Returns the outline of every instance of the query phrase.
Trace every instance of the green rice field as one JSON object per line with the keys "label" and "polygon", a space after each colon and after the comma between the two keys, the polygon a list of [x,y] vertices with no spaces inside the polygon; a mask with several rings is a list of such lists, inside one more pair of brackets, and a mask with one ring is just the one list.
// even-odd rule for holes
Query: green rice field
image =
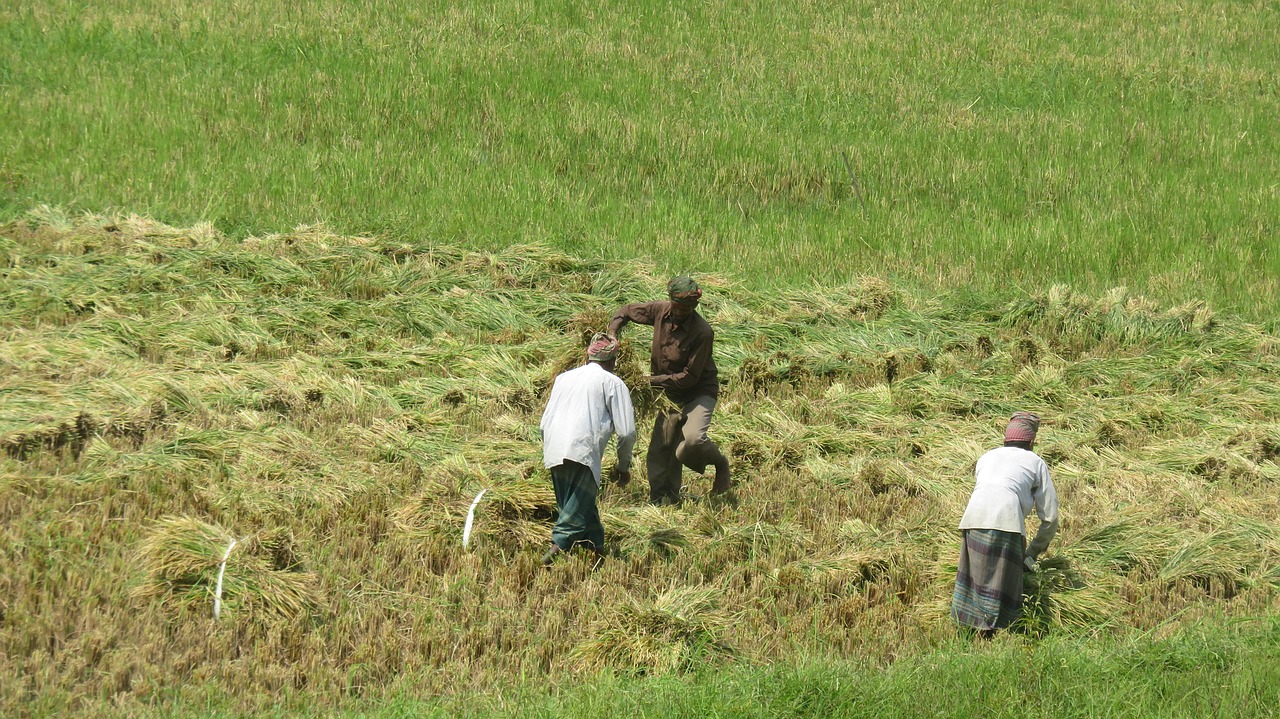
{"label": "green rice field", "polygon": [[487,5],[389,0],[375,3],[201,2],[126,0],[111,5],[15,0],[0,9],[0,214],[15,217],[37,205],[144,213],[181,227],[205,221],[236,237],[324,222],[341,233],[420,238],[489,250],[536,241],[582,256],[653,260],[662,271],[730,272],[763,287],[841,281],[863,274],[905,279],[929,289],[969,288],[1008,297],[1065,282],[1096,293],[1120,284],[1171,304],[1195,299],[1264,320],[1280,296],[1276,217],[1280,214],[1280,54],[1270,51],[1280,33],[1280,9],[1266,2],[999,3],[980,8],[932,3],[503,3]]}
{"label": "green rice field", "polygon": [[[667,717],[854,717],[1271,716],[1277,703],[1280,517],[1280,213],[1280,9],[1270,3],[1003,4],[979,7],[917,3],[350,3],[10,2],[0,13],[0,716]],[[632,386],[640,432],[636,481],[601,494],[610,558],[596,570],[584,557],[538,567],[556,509],[536,430],[553,376],[579,363],[586,340],[621,303],[657,299],[672,273],[692,272],[707,290],[700,310],[714,326],[722,392],[711,434],[733,459],[736,504],[704,502],[711,480],[688,473],[681,507],[648,507],[642,456],[660,399],[645,384],[648,330],[629,329],[617,371]],[[963,513],[976,460],[1018,408],[1043,415],[1039,445],[1062,498],[1062,528],[1028,587],[1027,614],[1016,630],[985,643],[960,634],[947,616]],[[482,488],[470,547],[460,545],[465,514]]]}

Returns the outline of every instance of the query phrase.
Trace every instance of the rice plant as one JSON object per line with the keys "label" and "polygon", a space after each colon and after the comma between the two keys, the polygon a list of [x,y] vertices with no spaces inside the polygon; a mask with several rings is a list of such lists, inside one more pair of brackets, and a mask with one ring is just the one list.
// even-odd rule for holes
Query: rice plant
{"label": "rice plant", "polygon": [[[22,224],[20,242],[0,247],[18,265],[0,311],[0,554],[4,623],[0,684],[40,679],[51,696],[143,696],[128,675],[221,687],[250,711],[281,691],[372,698],[377,687],[405,683],[450,696],[570,672],[679,673],[708,661],[775,662],[802,655],[899,657],[928,650],[953,632],[948,614],[958,532],[978,456],[998,444],[1009,412],[1030,407],[1045,418],[1038,450],[1049,463],[1061,497],[1062,526],[1028,591],[1025,628],[1037,635],[1124,635],[1214,611],[1233,617],[1266,612],[1277,587],[1276,495],[1279,341],[1261,327],[1198,306],[1170,309],[1125,290],[1094,296],[1065,287],[1008,301],[976,296],[929,297],[905,285],[867,278],[781,294],[729,276],[709,278],[704,312],[717,331],[716,357],[723,382],[711,435],[733,458],[737,505],[704,502],[710,477],[685,473],[688,501],[679,508],[646,507],[643,451],[661,398],[646,387],[647,327],[628,334],[618,372],[633,387],[640,437],[632,485],[606,485],[600,494],[609,558],[539,566],[557,510],[536,429],[554,374],[581,363],[584,338],[621,302],[660,297],[665,279],[651,265],[576,258],[538,244],[481,252],[420,239],[351,238],[321,227],[244,240],[140,219],[68,216],[52,225]],[[93,603],[101,666],[140,668],[103,675],[45,658],[41,644],[82,617],[71,595]],[[206,631],[221,560],[234,537],[222,587],[227,633]],[[225,671],[223,657],[252,646],[254,672]],[[470,542],[461,539],[474,502]]]}

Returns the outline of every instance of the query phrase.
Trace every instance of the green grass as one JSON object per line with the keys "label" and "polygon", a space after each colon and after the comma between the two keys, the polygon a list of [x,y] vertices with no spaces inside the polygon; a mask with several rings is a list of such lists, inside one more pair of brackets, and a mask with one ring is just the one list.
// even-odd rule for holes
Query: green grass
{"label": "green grass", "polygon": [[[0,9],[0,217],[11,219],[42,203],[92,211],[120,207],[184,225],[206,220],[236,236],[323,221],[346,233],[375,233],[490,249],[536,240],[580,255],[656,261],[660,270],[726,271],[764,287],[840,281],[865,273],[905,279],[927,288],[967,287],[1008,298],[1062,281],[1095,293],[1120,284],[1173,304],[1197,298],[1255,318],[1268,317],[1280,295],[1280,255],[1275,248],[1280,192],[1280,55],[1265,51],[1280,34],[1280,10],[1266,2],[1000,3],[982,8],[932,3],[503,3],[493,6],[432,2],[205,3],[159,0],[93,4],[19,0]],[[865,209],[851,188],[846,153],[865,199]]]}
{"label": "green grass", "polygon": [[[957,639],[943,650],[880,667],[868,662],[811,659],[768,667],[730,667],[679,677],[637,679],[608,675],[567,682],[554,689],[531,684],[502,696],[483,695],[451,700],[426,700],[410,697],[392,698],[372,706],[351,706],[325,715],[347,719],[406,719],[410,717],[579,717],[583,719],[630,716],[648,719],[707,716],[755,718],[968,717],[1061,719],[1065,717],[1271,717],[1280,698],[1280,638],[1273,620],[1249,624],[1211,623],[1156,639],[1146,635],[1119,641],[1057,639],[1034,644],[1006,637],[990,646]],[[240,715],[220,709],[219,697],[176,704],[166,709],[165,716],[231,717]],[[261,717],[290,716],[315,708],[285,700],[279,707],[254,714]]]}

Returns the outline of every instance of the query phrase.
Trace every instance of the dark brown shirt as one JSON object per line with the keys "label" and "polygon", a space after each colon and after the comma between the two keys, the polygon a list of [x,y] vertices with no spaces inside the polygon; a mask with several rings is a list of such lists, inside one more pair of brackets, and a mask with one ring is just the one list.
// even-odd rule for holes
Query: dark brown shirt
{"label": "dark brown shirt", "polygon": [[654,326],[654,331],[651,349],[651,384],[661,387],[673,402],[683,405],[700,396],[718,397],[718,372],[712,355],[714,332],[708,322],[696,312],[679,321],[671,315],[672,303],[668,300],[624,305],[616,312],[610,323],[610,332],[616,336],[622,327],[631,322]]}

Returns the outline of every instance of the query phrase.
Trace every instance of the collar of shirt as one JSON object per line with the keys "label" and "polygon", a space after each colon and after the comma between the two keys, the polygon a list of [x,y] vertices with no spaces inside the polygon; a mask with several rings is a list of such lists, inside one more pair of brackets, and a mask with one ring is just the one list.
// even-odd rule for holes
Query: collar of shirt
{"label": "collar of shirt", "polygon": [[689,321],[692,320],[696,313],[691,313],[683,318],[676,317],[669,307],[669,309],[663,318],[664,322],[669,323],[676,327],[684,328]]}

